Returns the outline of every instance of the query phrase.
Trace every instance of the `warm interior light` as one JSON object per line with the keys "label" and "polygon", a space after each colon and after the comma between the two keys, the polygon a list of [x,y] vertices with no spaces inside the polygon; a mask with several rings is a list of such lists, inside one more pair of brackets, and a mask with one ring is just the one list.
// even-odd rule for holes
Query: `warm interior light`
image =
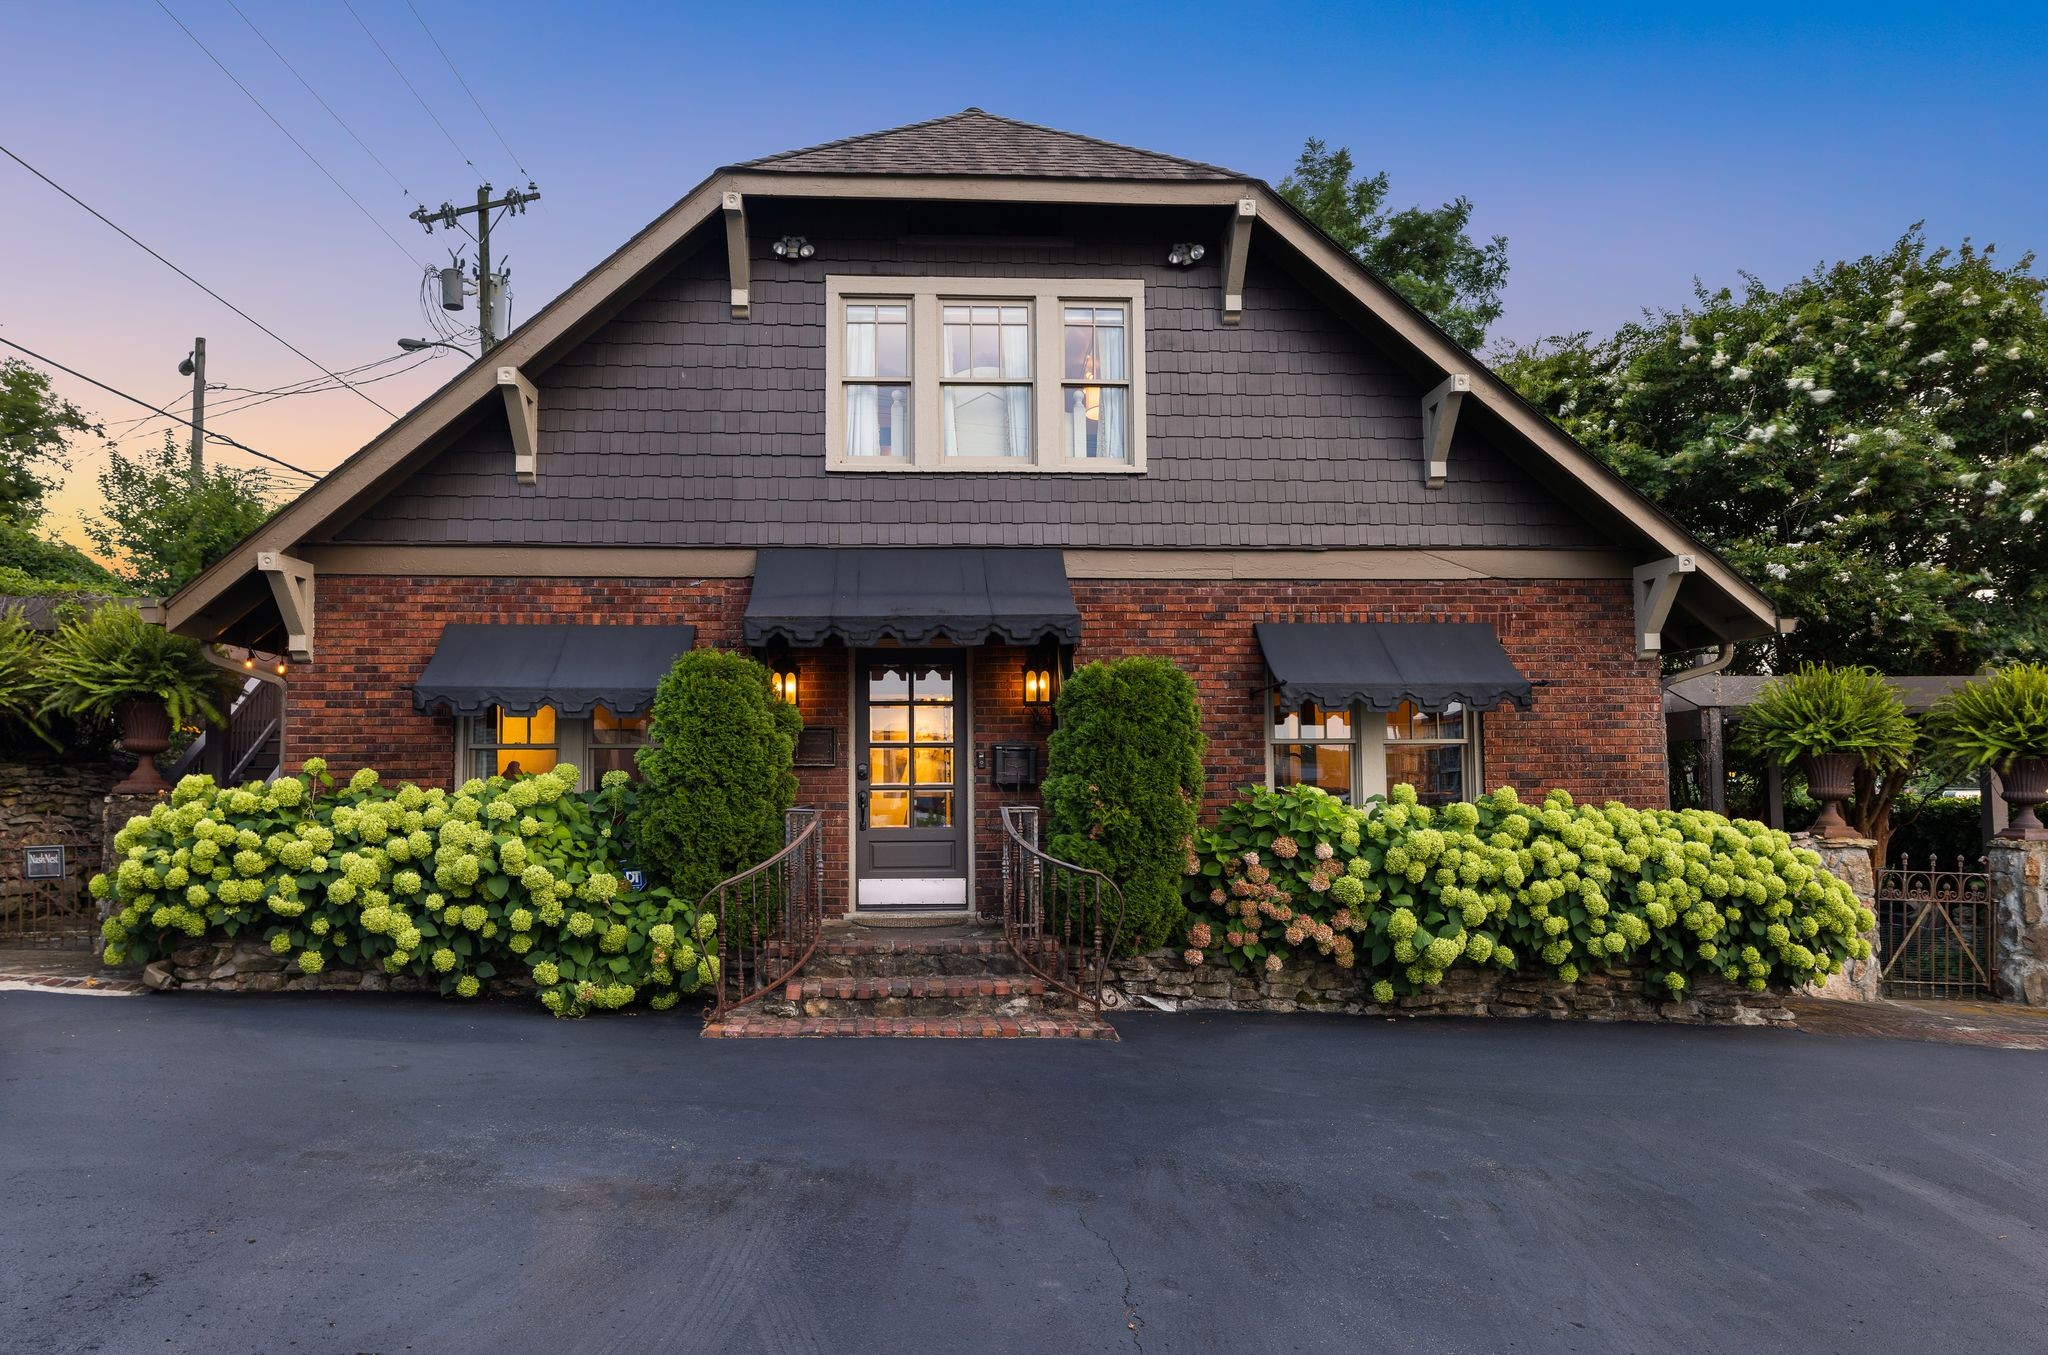
{"label": "warm interior light", "polygon": [[785,703],[795,705],[798,701],[798,673],[793,669],[773,672],[771,685],[776,696]]}

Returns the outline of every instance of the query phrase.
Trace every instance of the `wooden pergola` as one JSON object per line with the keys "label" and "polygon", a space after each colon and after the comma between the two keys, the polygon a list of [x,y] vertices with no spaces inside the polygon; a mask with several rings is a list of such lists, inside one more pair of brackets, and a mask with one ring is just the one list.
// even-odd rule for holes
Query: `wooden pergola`
{"label": "wooden pergola", "polygon": [[[1696,743],[1700,750],[1700,782],[1706,801],[1703,807],[1722,814],[1727,810],[1728,759],[1727,748],[1732,729],[1771,678],[1762,676],[1711,674],[1669,683],[1664,690],[1663,703],[1668,743]],[[1886,682],[1898,693],[1910,714],[1921,715],[1950,690],[1974,680],[1970,675],[1887,677]],[[2000,795],[1997,776],[1988,770],[1978,778],[1985,839],[2006,825],[2009,810]],[[1763,768],[1765,820],[1773,828],[1784,828],[1783,768],[1771,762]]]}

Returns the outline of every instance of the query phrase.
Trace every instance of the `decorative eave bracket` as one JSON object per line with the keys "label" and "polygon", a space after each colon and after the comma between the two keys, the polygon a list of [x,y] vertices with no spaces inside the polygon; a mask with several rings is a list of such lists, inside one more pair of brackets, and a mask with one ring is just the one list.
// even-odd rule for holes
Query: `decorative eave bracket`
{"label": "decorative eave bracket", "polygon": [[1423,448],[1426,484],[1433,489],[1442,487],[1447,477],[1448,463],[1458,416],[1464,397],[1472,388],[1469,374],[1458,373],[1449,376],[1422,398],[1423,428]]}
{"label": "decorative eave bracket", "polygon": [[1225,237],[1222,267],[1222,300],[1221,323],[1235,326],[1240,321],[1243,308],[1243,287],[1252,228],[1257,216],[1257,203],[1255,198],[1243,198],[1237,202]]}
{"label": "decorative eave bracket", "polygon": [[538,431],[538,390],[516,367],[502,366],[496,370],[496,380],[504,399],[514,450],[514,470],[518,483],[531,485],[537,483]]}
{"label": "decorative eave bracket", "polygon": [[736,191],[725,191],[722,197],[729,265],[731,317],[735,319],[748,319],[750,307],[750,264],[748,238],[743,194]]}
{"label": "decorative eave bracket", "polygon": [[1663,631],[1668,621],[1684,576],[1697,571],[1696,558],[1689,553],[1659,560],[1633,570],[1637,640],[1637,658],[1644,659],[1660,656],[1663,649]]}
{"label": "decorative eave bracket", "polygon": [[287,638],[286,650],[292,661],[300,663],[310,662],[313,657],[315,567],[306,561],[277,552],[258,552],[257,568],[267,579],[284,625]]}

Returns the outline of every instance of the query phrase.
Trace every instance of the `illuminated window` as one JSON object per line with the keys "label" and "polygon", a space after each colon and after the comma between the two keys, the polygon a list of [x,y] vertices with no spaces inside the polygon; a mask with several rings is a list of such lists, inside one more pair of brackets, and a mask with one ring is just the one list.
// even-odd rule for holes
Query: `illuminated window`
{"label": "illuminated window", "polygon": [[590,729],[591,780],[598,783],[606,773],[614,770],[625,771],[635,782],[642,778],[636,755],[649,741],[648,716],[617,716],[600,705],[593,710]]}
{"label": "illuminated window", "polygon": [[1385,792],[1390,785],[1412,784],[1421,803],[1438,805],[1471,798],[1479,782],[1478,718],[1452,702],[1441,713],[1422,712],[1406,701],[1389,713],[1375,713],[1356,707],[1329,711],[1311,702],[1289,707],[1275,694],[1268,730],[1270,786],[1315,785],[1349,804]]}
{"label": "illuminated window", "polygon": [[543,706],[530,715],[509,715],[500,707],[493,707],[488,714],[471,717],[469,735],[470,776],[484,778],[496,775],[536,774],[553,770],[559,759],[559,740],[556,713],[552,707]]}

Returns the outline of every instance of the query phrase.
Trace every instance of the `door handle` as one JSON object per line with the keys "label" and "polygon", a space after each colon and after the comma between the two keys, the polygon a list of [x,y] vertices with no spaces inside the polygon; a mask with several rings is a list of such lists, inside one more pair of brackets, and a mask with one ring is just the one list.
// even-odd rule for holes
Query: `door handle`
{"label": "door handle", "polygon": [[858,793],[858,830],[865,831],[868,827],[868,809],[869,791],[863,790]]}

